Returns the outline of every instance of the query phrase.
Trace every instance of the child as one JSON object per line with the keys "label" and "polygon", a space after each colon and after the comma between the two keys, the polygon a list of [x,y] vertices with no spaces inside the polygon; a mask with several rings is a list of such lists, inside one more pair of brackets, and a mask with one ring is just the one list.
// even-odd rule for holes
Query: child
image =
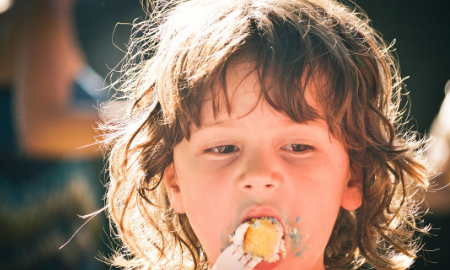
{"label": "child", "polygon": [[127,68],[121,89],[129,100],[129,113],[120,121],[103,126],[110,133],[106,143],[112,149],[109,157],[111,178],[107,198],[110,217],[123,244],[112,263],[130,269],[207,269],[212,267],[223,249],[230,245],[228,238],[239,224],[253,218],[265,217],[274,218],[282,224],[287,251],[284,259],[271,263],[261,263],[254,269],[355,269],[364,264],[380,269],[403,269],[410,266],[420,245],[417,232],[426,232],[416,223],[417,203],[412,195],[428,186],[429,171],[422,155],[424,142],[401,132],[399,105],[402,80],[389,48],[370,26],[366,16],[330,0],[235,0],[231,1],[193,0],[154,6],[151,19],[139,25],[145,33],[132,44],[142,44],[131,60],[141,57],[142,61]]}

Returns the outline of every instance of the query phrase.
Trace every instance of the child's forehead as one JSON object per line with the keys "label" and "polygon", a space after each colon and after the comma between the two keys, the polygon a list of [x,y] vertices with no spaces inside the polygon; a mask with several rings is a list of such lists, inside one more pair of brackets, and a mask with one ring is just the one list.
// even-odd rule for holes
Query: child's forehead
{"label": "child's forehead", "polygon": [[[226,119],[243,117],[254,110],[260,108],[261,103],[269,103],[271,109],[283,112],[283,109],[273,107],[271,103],[275,100],[280,100],[281,85],[277,85],[277,80],[269,72],[265,77],[261,77],[260,70],[254,62],[250,61],[242,61],[234,63],[227,67],[224,74],[223,80],[216,80],[205,95],[200,112],[200,125],[205,126],[220,122]],[[292,96],[298,96],[297,91],[303,91],[302,95],[304,100],[311,108],[317,112],[320,118],[324,118],[324,110],[322,105],[319,101],[318,92],[322,84],[321,82],[315,82],[312,80],[305,81],[305,76],[299,76],[298,82],[298,86],[288,90]],[[286,116],[286,123],[290,123],[299,122]],[[301,85],[304,86],[303,90]]]}

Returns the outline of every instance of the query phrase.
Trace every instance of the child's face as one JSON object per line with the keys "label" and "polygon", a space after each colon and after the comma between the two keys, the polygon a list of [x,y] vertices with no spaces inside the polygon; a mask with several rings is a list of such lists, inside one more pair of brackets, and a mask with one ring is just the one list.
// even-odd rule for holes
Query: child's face
{"label": "child's face", "polygon": [[[353,176],[350,169],[348,156],[342,144],[332,136],[325,121],[321,120],[299,124],[275,110],[262,100],[258,100],[259,87],[258,76],[255,72],[245,77],[253,66],[249,63],[236,65],[227,71],[227,85],[232,107],[231,116],[227,112],[224,104],[218,114],[214,119],[211,100],[205,103],[201,112],[201,129],[193,128],[190,141],[185,139],[174,148],[174,164],[166,170],[166,181],[173,208],[180,213],[186,213],[192,227],[207,254],[211,267],[223,248],[229,245],[228,238],[239,224],[251,218],[266,216],[275,217],[284,226],[287,249],[286,258],[279,263],[261,264],[255,269],[323,269],[323,254],[341,206],[346,209],[351,210],[358,208],[362,200],[357,177]],[[308,103],[321,113],[322,109],[312,96],[316,90],[311,83],[306,93]]]}

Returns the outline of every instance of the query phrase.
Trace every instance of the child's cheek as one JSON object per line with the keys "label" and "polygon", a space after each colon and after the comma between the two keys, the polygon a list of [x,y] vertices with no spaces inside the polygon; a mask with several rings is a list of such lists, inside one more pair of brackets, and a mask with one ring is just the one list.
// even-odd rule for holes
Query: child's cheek
{"label": "child's cheek", "polygon": [[240,218],[242,213],[251,206],[255,204],[256,200],[254,197],[251,201],[249,201],[242,203],[238,206],[236,210],[233,214],[233,218],[229,221],[226,227],[222,230],[221,235],[221,249],[223,249],[231,244],[229,236],[233,234],[237,227],[240,223]]}
{"label": "child's cheek", "polygon": [[292,256],[292,255],[298,258],[303,258],[303,253],[307,250],[307,246],[306,241],[310,234],[305,235],[302,233],[301,226],[301,217],[297,216],[293,221],[286,218],[286,232],[285,238],[287,249],[287,253]]}

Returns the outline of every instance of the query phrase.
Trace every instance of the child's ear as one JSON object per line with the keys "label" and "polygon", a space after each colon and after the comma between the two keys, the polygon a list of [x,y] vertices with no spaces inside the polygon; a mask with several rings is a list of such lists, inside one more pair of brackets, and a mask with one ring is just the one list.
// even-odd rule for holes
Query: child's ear
{"label": "child's ear", "polygon": [[169,200],[174,211],[180,214],[184,214],[186,212],[185,211],[180,190],[177,180],[177,178],[174,167],[173,163],[172,163],[165,169],[164,174],[164,179],[166,186],[169,199]]}
{"label": "child's ear", "polygon": [[362,204],[363,192],[363,181],[362,170],[359,168],[354,168],[351,174],[351,177],[347,183],[343,195],[341,203],[342,208],[349,210],[355,210],[359,208]]}

